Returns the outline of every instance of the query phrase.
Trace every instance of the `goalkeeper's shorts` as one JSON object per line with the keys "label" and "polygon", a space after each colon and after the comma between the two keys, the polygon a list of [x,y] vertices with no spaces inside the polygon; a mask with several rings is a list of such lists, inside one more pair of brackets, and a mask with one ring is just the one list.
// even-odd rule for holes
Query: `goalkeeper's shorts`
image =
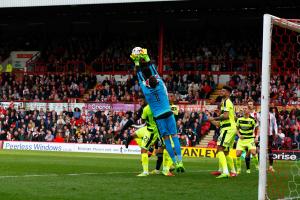
{"label": "goalkeeper's shorts", "polygon": [[156,123],[159,130],[159,133],[161,137],[177,134],[177,127],[175,118],[173,112],[171,115],[165,118],[161,119],[156,119]]}

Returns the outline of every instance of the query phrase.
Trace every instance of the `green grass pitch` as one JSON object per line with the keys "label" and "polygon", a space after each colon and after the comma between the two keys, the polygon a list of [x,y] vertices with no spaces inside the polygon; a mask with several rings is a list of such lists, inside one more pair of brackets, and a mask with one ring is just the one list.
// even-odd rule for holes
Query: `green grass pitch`
{"label": "green grass pitch", "polygon": [[[125,199],[143,199],[147,200],[152,199],[203,199],[212,200],[216,199],[227,200],[253,200],[257,198],[258,173],[253,168],[251,174],[246,174],[244,171],[240,176],[224,180],[217,180],[214,176],[210,175],[210,171],[215,170],[217,166],[217,159],[207,158],[184,158],[184,162],[187,172],[182,174],[178,174],[174,177],[165,177],[161,175],[151,175],[147,177],[137,177],[136,175],[141,171],[140,160],[140,156],[136,155],[123,155],[80,153],[45,152],[0,150],[0,200],[66,200]],[[280,187],[285,196],[289,194],[287,181],[279,184],[277,180],[281,180],[290,179],[287,176],[291,164],[275,163],[280,167],[280,171],[288,171],[281,177],[280,173],[271,176],[274,188]],[[150,170],[154,168],[156,157],[150,157]]]}

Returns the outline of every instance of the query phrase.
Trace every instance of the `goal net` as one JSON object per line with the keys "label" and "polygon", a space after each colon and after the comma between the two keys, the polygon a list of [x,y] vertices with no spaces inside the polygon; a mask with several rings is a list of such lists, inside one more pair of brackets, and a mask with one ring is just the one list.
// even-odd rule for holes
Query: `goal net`
{"label": "goal net", "polygon": [[[285,19],[265,14],[264,17],[263,40],[262,59],[262,69],[261,116],[260,139],[260,155],[258,200],[271,199],[300,199],[300,170],[299,133],[296,126],[299,107],[300,67],[300,20],[294,20]],[[274,125],[270,123],[269,116],[270,108],[274,108],[272,112],[276,118],[277,124],[277,130],[272,132],[273,136],[270,137],[270,128],[274,130]],[[273,164],[275,172],[268,171],[270,163],[269,155],[275,160]],[[272,153],[268,148],[272,137]]]}

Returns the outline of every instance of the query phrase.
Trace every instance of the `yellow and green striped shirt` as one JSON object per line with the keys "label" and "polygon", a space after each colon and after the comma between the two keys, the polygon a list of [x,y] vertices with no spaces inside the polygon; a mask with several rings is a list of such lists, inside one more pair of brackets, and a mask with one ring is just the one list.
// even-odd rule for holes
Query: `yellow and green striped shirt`
{"label": "yellow and green striped shirt", "polygon": [[157,129],[157,126],[153,116],[153,114],[151,110],[149,105],[148,105],[144,107],[141,118],[146,122],[146,125],[148,130],[152,130],[152,131]]}
{"label": "yellow and green striped shirt", "polygon": [[225,112],[229,112],[229,119],[223,120],[220,121],[220,128],[226,130],[234,128],[233,129],[237,128],[236,127],[235,116],[235,111],[234,106],[231,100],[230,99],[226,99],[221,102],[221,114],[223,114]]}
{"label": "yellow and green striped shirt", "polygon": [[254,130],[256,126],[256,122],[254,118],[250,116],[251,117],[246,118],[244,117],[238,118],[237,123],[237,127],[241,135],[244,136],[245,139],[249,138],[253,138],[254,136]]}

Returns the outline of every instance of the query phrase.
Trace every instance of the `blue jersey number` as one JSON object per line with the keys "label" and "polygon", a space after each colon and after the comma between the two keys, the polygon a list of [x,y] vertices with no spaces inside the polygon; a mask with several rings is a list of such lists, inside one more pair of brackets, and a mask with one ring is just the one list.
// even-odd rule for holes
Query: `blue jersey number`
{"label": "blue jersey number", "polygon": [[160,101],[160,99],[157,93],[154,93],[155,96],[157,101]]}

